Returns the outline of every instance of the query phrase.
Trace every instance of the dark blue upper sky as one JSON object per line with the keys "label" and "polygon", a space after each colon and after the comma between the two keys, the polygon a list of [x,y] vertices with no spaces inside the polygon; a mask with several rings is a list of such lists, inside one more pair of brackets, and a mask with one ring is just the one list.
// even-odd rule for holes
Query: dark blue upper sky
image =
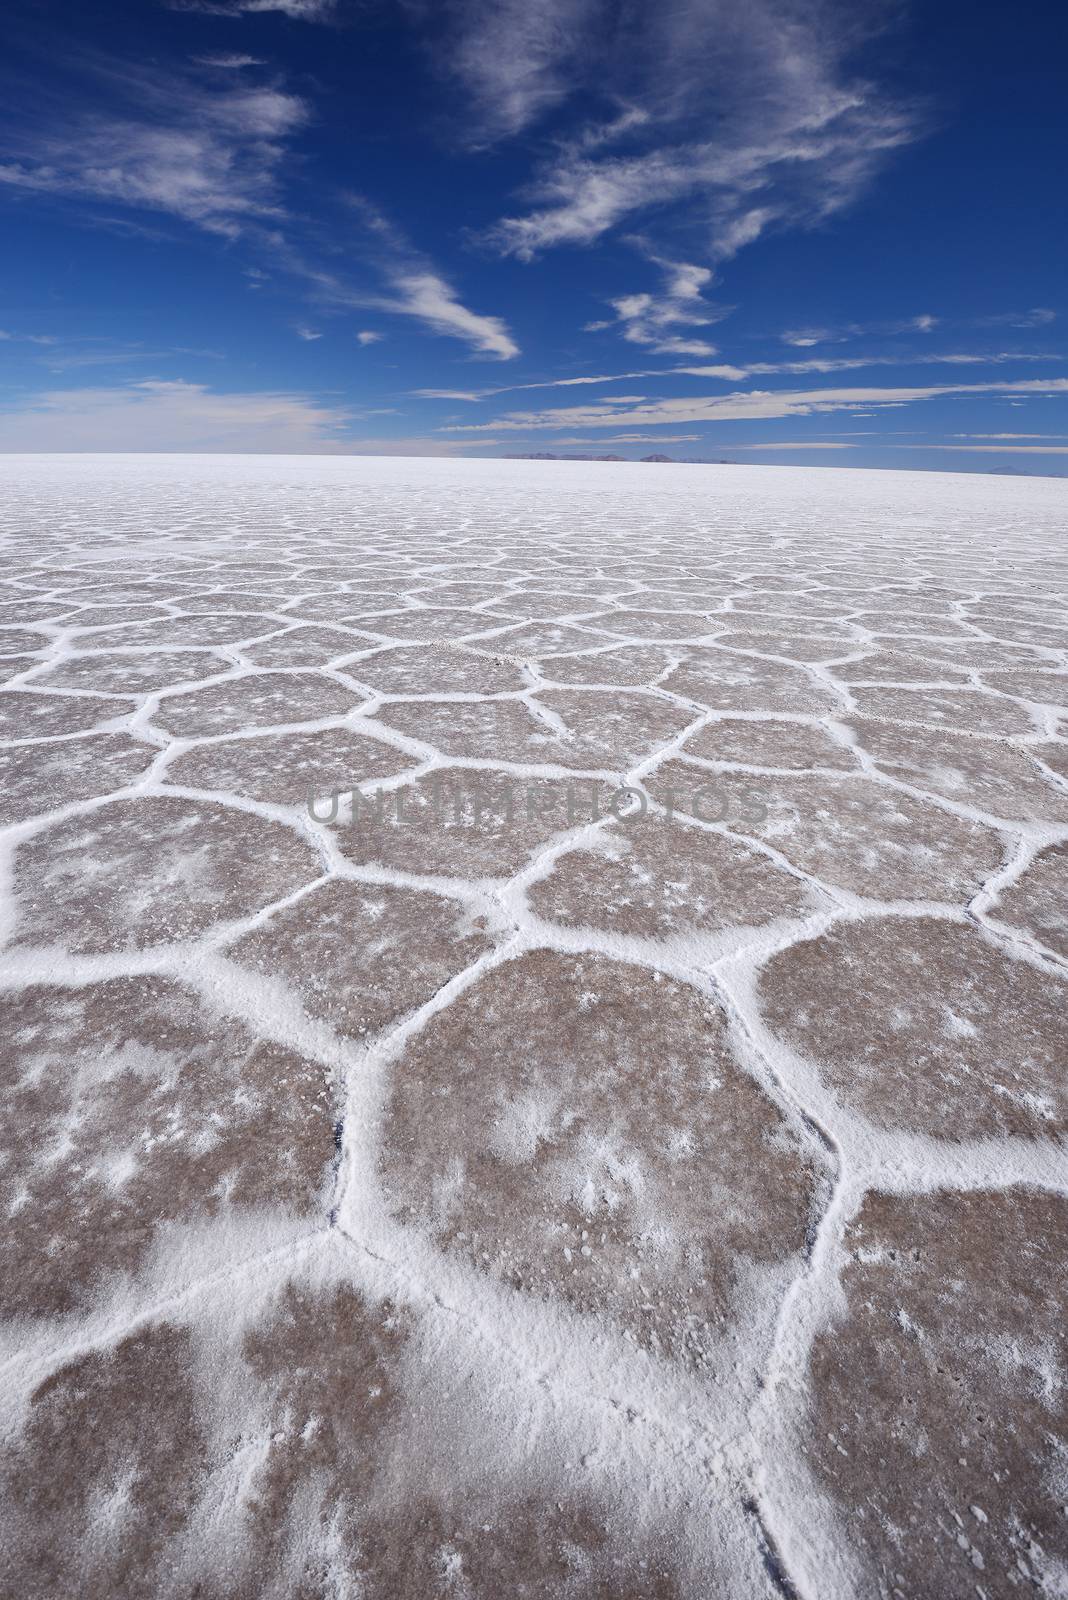
{"label": "dark blue upper sky", "polygon": [[206,449],[599,453],[1057,472],[1068,469],[1068,352],[1064,343],[1068,16],[1061,0],[1004,6],[936,0],[909,9],[890,0],[217,0],[176,4],[8,0],[0,62],[0,449]]}

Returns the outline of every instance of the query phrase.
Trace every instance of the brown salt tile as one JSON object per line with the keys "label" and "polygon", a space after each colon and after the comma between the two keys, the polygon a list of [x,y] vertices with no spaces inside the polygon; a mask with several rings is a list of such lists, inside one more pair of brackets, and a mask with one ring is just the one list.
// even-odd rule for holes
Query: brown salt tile
{"label": "brown salt tile", "polygon": [[80,1356],[45,1381],[34,1392],[24,1432],[0,1454],[0,1479],[5,1507],[5,1592],[22,1600],[54,1600],[58,1596],[107,1596],[109,1600],[151,1600],[174,1589],[174,1545],[187,1525],[200,1492],[209,1436],[193,1381],[193,1344],[187,1330],[157,1323],[132,1334],[114,1348]]}
{"label": "brown salt tile", "polygon": [[383,1127],[383,1180],[397,1219],[426,1228],[440,1247],[466,1257],[478,1268],[534,1296],[562,1299],[578,1311],[608,1316],[654,1349],[701,1365],[737,1313],[750,1267],[784,1262],[801,1248],[818,1179],[781,1114],[733,1060],[722,1015],[705,996],[660,974],[593,956],[564,957],[542,950],[495,968],[428,1023],[397,1064]]}
{"label": "brown salt tile", "polygon": [[1040,852],[1026,871],[1013,885],[1000,894],[993,913],[998,919],[1031,935],[1061,955],[1068,956],[1068,844],[1060,843]]}
{"label": "brown salt tile", "polygon": [[771,719],[725,719],[710,723],[686,740],[683,752],[707,761],[804,770],[818,767],[856,770],[856,761],[849,751],[831,737],[824,729],[813,724]]}
{"label": "brown salt tile", "polygon": [[[35,653],[45,649],[50,642],[47,635],[28,628],[24,629],[4,627],[0,629],[0,656],[9,657]],[[5,670],[15,671],[21,669],[5,663]]]}
{"label": "brown salt tile", "polygon": [[926,724],[941,729],[993,735],[1015,735],[1033,731],[1033,725],[1026,711],[1009,700],[977,690],[944,688],[930,689],[868,688],[858,687],[852,691],[860,716]]}
{"label": "brown salt tile", "polygon": [[541,691],[537,700],[565,725],[563,734],[519,701],[391,703],[378,710],[378,720],[451,756],[534,765],[555,765],[575,769],[625,770],[675,735],[692,719],[686,711],[654,696],[563,689]]}
{"label": "brown salt tile", "polygon": [[1053,771],[1062,777],[1068,779],[1068,741],[1056,742],[1052,741],[1031,746],[1031,753]]}
{"label": "brown salt tile", "polygon": [[460,609],[412,609],[400,612],[362,613],[360,626],[393,638],[417,641],[435,641],[455,639],[504,627],[522,619],[513,612],[507,614],[501,607],[492,612]]}
{"label": "brown salt tile", "polygon": [[302,596],[284,613],[288,619],[345,623],[363,612],[380,611],[403,605],[402,597],[386,589],[379,592],[353,590],[333,590],[329,592]]}
{"label": "brown salt tile", "polygon": [[[840,620],[844,610],[848,611],[850,607],[840,595],[811,592],[787,592],[779,594],[768,594],[750,593],[737,600],[734,614],[782,615],[820,620],[828,619],[832,622]],[[886,610],[893,610],[894,606],[887,604]],[[912,610],[911,604],[906,608]]]}
{"label": "brown salt tile", "polygon": [[804,885],[760,854],[717,835],[651,815],[609,825],[591,844],[560,857],[549,876],[532,887],[528,899],[537,915],[571,926],[586,926],[629,935],[662,938],[696,930],[715,931],[734,926],[756,927],[779,917],[803,915],[809,898]]}
{"label": "brown salt tile", "polygon": [[457,903],[429,893],[390,886],[335,881],[319,887],[230,948],[230,958],[295,989],[305,1009],[348,1036],[362,1037],[391,1025],[430,999],[455,975],[491,947],[491,942]]}
{"label": "brown salt tile", "polygon": [[320,1295],[289,1286],[276,1310],[245,1335],[242,1354],[251,1374],[262,1387],[269,1417],[269,1446],[254,1474],[246,1501],[251,1550],[250,1568],[237,1591],[240,1596],[261,1594],[282,1565],[300,1564],[299,1546],[308,1544],[308,1508],[313,1529],[333,1526],[333,1541],[346,1548],[347,1565],[355,1565],[374,1478],[403,1412],[402,1364],[410,1331],[407,1317],[388,1302],[373,1306],[348,1286]]}
{"label": "brown salt tile", "polygon": [[716,631],[717,624],[711,617],[701,612],[681,610],[638,609],[624,610],[620,609],[585,619],[584,626],[628,638],[670,641],[690,641]]}
{"label": "brown salt tile", "polygon": [[70,610],[69,602],[60,601],[52,602],[21,596],[13,599],[0,600],[0,625],[12,624],[17,625],[56,621]]}
{"label": "brown salt tile", "polygon": [[14,679],[40,663],[40,656],[32,653],[22,655],[8,655],[0,658],[0,689],[17,688]]}
{"label": "brown salt tile", "polygon": [[999,1192],[943,1193],[911,1197],[871,1194],[846,1232],[847,1263],[830,1325],[817,1340],[810,1361],[807,1405],[797,1442],[838,1513],[841,1538],[862,1561],[860,1593],[883,1596],[994,1597],[1057,1593],[1065,1572],[1064,1442],[1068,1429],[1068,1402],[1062,1376],[1068,1356],[1064,1303],[1068,1290],[1068,1205],[1062,1197],[1018,1187]]}
{"label": "brown salt tile", "polygon": [[300,667],[316,669],[329,662],[369,648],[373,642],[369,636],[339,628],[319,626],[299,626],[289,631],[277,634],[245,647],[243,655],[256,665],[264,667]]}
{"label": "brown salt tile", "polygon": [[1063,1022],[1068,985],[1007,954],[970,927],[937,919],[886,917],[842,925],[773,956],[760,976],[760,1003],[767,1025],[815,1064],[825,1082],[850,1107],[877,1124],[948,1139],[966,1139],[1008,1134],[1053,1137],[1068,1128],[1068,1047]]}
{"label": "brown salt tile", "polygon": [[558,1462],[541,1449],[525,1450],[525,1471],[513,1480],[496,1469],[458,1486],[446,1442],[422,1448],[417,1477],[404,1450],[403,1426],[427,1404],[411,1383],[411,1319],[388,1301],[375,1306],[346,1287],[320,1295],[290,1287],[274,1316],[263,1319],[244,1339],[245,1360],[266,1399],[269,1446],[253,1475],[248,1496],[247,1559],[228,1592],[236,1600],[262,1595],[279,1569],[288,1573],[291,1592],[307,1600],[320,1596],[326,1551],[368,1600],[498,1600],[503,1596],[557,1596],[581,1600],[674,1600],[707,1590],[695,1573],[689,1586],[679,1570],[690,1564],[671,1537],[636,1528],[623,1494],[616,1503],[563,1477]]}
{"label": "brown salt tile", "polygon": [[707,771],[678,760],[664,764],[643,783],[656,801],[707,822],[723,822],[728,828],[774,847],[794,865],[824,881],[878,899],[899,898],[962,901],[971,897],[1001,862],[1004,848],[994,830],[965,820],[864,777],[829,778],[814,773],[794,776]]}
{"label": "brown salt tile", "polygon": [[51,737],[82,732],[127,713],[134,708],[120,701],[81,694],[58,695],[47,692],[15,689],[0,691],[0,740],[10,741]]}
{"label": "brown salt tile", "polygon": [[432,695],[436,693],[470,693],[489,694],[522,689],[527,685],[521,669],[514,663],[462,648],[440,645],[436,646],[413,646],[381,650],[350,666],[348,674],[383,694]]}
{"label": "brown salt tile", "polygon": [[191,990],[155,977],[112,980],[69,989],[38,986],[3,996],[0,1006],[0,1079],[8,1112],[0,1183],[6,1220],[0,1240],[0,1311],[4,1317],[53,1315],[86,1306],[113,1288],[117,1276],[139,1271],[167,1222],[204,1222],[248,1208],[272,1208],[280,1217],[315,1214],[334,1153],[331,1104],[322,1067],[280,1047],[259,1041],[240,1024],[205,1012]]}
{"label": "brown salt tile", "polygon": [[69,655],[56,665],[35,675],[33,683],[45,688],[61,687],[113,694],[144,695],[166,687],[219,675],[233,670],[228,662],[209,650],[196,649],[187,651],[144,651],[133,655],[93,651]]}
{"label": "brown salt tile", "polygon": [[[504,656],[525,660],[537,660],[557,654],[566,654],[588,650],[605,642],[599,634],[583,631],[579,628],[545,621],[537,621],[497,634],[485,646]],[[573,609],[582,609],[577,602]]]}
{"label": "brown salt tile", "polygon": [[536,619],[563,617],[595,611],[600,603],[589,595],[577,591],[523,588],[505,593],[499,592],[498,608],[516,611]]}
{"label": "brown salt tile", "polygon": [[674,658],[672,651],[667,647],[634,645],[583,656],[548,656],[540,660],[540,670],[546,679],[565,684],[600,684],[636,687],[653,684],[671,665]]}
{"label": "brown salt tile", "polygon": [[453,702],[424,700],[390,703],[379,708],[374,720],[450,756],[532,764],[563,764],[560,739],[521,702],[507,700]]}
{"label": "brown salt tile", "polygon": [[16,822],[118,789],[133,781],[147,769],[157,753],[153,747],[139,743],[122,733],[97,735],[0,750],[0,825]]}
{"label": "brown salt tile", "polygon": [[625,691],[606,693],[576,688],[540,690],[536,701],[563,722],[568,734],[559,743],[565,755],[561,764],[574,765],[574,759],[566,754],[576,743],[588,752],[583,764],[595,765],[623,773],[677,737],[694,718],[689,711],[655,694]]}
{"label": "brown salt tile", "polygon": [[959,640],[966,643],[974,642],[974,636],[961,621],[943,615],[934,620],[914,615],[894,616],[883,610],[857,610],[848,617],[851,623],[868,629],[875,637],[886,636],[906,637],[926,643],[931,639],[946,640]]}
{"label": "brown salt tile", "polygon": [[819,663],[834,659],[857,647],[856,639],[847,631],[833,632],[801,632],[785,629],[773,632],[742,631],[730,628],[716,635],[717,644],[732,649],[776,656],[784,656],[799,662]]}
{"label": "brown salt tile", "polygon": [[60,944],[72,951],[111,951],[188,938],[220,920],[246,915],[321,875],[317,854],[292,830],[278,823],[212,802],[159,797],[112,801],[85,815],[70,818],[26,839],[17,852],[15,884],[18,941],[40,945]]}
{"label": "brown salt tile", "polygon": [[1038,651],[1019,644],[1005,644],[994,641],[970,638],[959,640],[928,640],[916,641],[912,648],[917,655],[933,662],[942,662],[956,670],[967,672],[975,670],[982,672],[993,669],[1016,669],[1032,665],[1040,667],[1048,665]]}
{"label": "brown salt tile", "polygon": [[316,673],[288,673],[264,671],[164,699],[154,718],[155,724],[171,734],[186,737],[208,736],[249,729],[344,716],[364,700],[360,692]]}
{"label": "brown salt tile", "polygon": [[[984,672],[984,682],[994,689],[1037,703],[1060,709],[1068,708],[1068,672]],[[1063,649],[1068,649],[1068,633],[1064,633]]]}
{"label": "brown salt tile", "polygon": [[468,878],[512,876],[546,843],[560,833],[586,824],[602,813],[611,789],[603,780],[595,793],[594,779],[516,777],[492,771],[456,766],[404,784],[390,793],[364,796],[354,812],[340,808],[335,837],[339,848],[353,863],[386,865],[405,872]]}
{"label": "brown salt tile", "polygon": [[663,680],[662,687],[715,710],[755,711],[823,714],[838,709],[839,700],[830,690],[815,682],[803,669],[739,654],[707,649],[703,651],[689,650],[679,667]]}
{"label": "brown salt tile", "polygon": [[306,805],[309,795],[324,796],[344,791],[367,781],[391,776],[413,765],[413,758],[374,738],[347,727],[268,734],[250,738],[236,738],[196,746],[175,758],[167,767],[167,781],[176,786],[222,791],[280,805]]}
{"label": "brown salt tile", "polygon": [[851,684],[948,683],[964,678],[968,669],[952,665],[949,661],[925,660],[920,654],[874,650],[857,659],[837,662],[830,669],[839,682]]}
{"label": "brown salt tile", "polygon": [[1068,648],[1068,628],[1051,617],[1047,622],[1014,619],[988,612],[971,612],[969,620],[998,640],[1062,650]]}
{"label": "brown salt tile", "polygon": [[113,647],[208,646],[232,644],[277,630],[280,625],[278,618],[263,613],[237,613],[224,615],[175,616],[112,626],[95,632],[90,636],[93,649],[107,650]]}
{"label": "brown salt tile", "polygon": [[[851,720],[848,725],[859,743],[885,773],[911,785],[999,817],[1029,821],[1068,821],[1068,796],[1050,784],[1025,753],[998,742],[927,729],[896,727],[869,721]],[[1058,746],[1029,746],[1040,757]]]}

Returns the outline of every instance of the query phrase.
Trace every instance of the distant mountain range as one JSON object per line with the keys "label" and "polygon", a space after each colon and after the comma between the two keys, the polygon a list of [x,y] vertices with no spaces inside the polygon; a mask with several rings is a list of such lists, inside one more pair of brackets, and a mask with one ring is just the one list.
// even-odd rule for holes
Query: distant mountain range
{"label": "distant mountain range", "polygon": [[[577,454],[563,455],[550,452],[533,452],[529,453],[505,455],[502,459],[517,460],[567,461],[584,462],[632,462],[636,459],[613,454],[596,455],[592,454]],[[645,463],[668,464],[738,464],[726,459],[700,458],[674,458],[658,452],[637,459]]]}

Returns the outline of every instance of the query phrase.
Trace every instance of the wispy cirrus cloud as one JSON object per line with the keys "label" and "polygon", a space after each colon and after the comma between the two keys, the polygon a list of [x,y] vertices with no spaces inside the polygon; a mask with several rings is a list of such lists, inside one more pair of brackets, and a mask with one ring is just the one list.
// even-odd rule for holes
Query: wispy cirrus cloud
{"label": "wispy cirrus cloud", "polygon": [[704,266],[652,256],[652,260],[664,273],[664,287],[659,296],[645,291],[608,300],[616,315],[613,319],[588,324],[587,332],[618,326],[625,341],[646,347],[659,354],[710,356],[716,354],[716,347],[704,339],[679,333],[679,329],[703,328],[720,320],[727,314],[727,308],[714,306],[702,297],[715,278],[712,269]]}
{"label": "wispy cirrus cloud", "polygon": [[[243,79],[219,81],[215,68],[166,74],[113,61],[95,60],[84,69],[81,92],[67,105],[47,105],[10,121],[0,166],[0,187],[163,212],[207,232],[245,243],[261,260],[312,285],[318,295],[352,307],[369,307],[412,318],[436,333],[458,338],[482,355],[508,360],[519,351],[502,318],[470,311],[446,279],[366,202],[352,202],[376,244],[367,257],[387,281],[388,293],[356,287],[308,260],[308,245],[290,242],[299,227],[284,194],[282,180],[290,138],[311,119],[305,102],[276,83],[250,84]],[[317,331],[298,324],[300,338],[318,339]],[[254,282],[265,281],[261,267],[250,267]]]}
{"label": "wispy cirrus cloud", "polygon": [[1038,455],[1057,455],[1068,454],[1068,443],[1057,445],[1029,445],[1001,443],[1003,444],[918,444],[914,448],[943,451],[961,451],[975,453]]}
{"label": "wispy cirrus cloud", "polygon": [[266,61],[262,58],[244,54],[212,53],[193,57],[195,65],[223,70],[238,70],[248,67],[266,65]]}
{"label": "wispy cirrus cloud", "polygon": [[938,365],[977,366],[1038,362],[1053,364],[1065,360],[1064,356],[1049,352],[938,353],[921,352],[863,357],[832,357],[783,362],[753,362],[743,365],[728,363],[670,366],[604,374],[592,374],[489,387],[477,390],[421,388],[410,392],[417,398],[477,403],[506,394],[532,390],[593,386],[640,379],[684,376],[735,382],[758,376],[824,374],[880,367],[903,367]]}
{"label": "wispy cirrus cloud", "polygon": [[555,439],[553,444],[560,447],[596,446],[602,448],[608,445],[635,444],[653,444],[662,445],[696,441],[701,437],[697,434],[691,433],[669,435],[633,433],[595,437],[573,436]]}
{"label": "wispy cirrus cloud", "polygon": [[925,313],[899,320],[844,324],[837,326],[798,327],[785,330],[778,337],[792,347],[807,348],[850,341],[862,337],[893,337],[917,333],[928,334],[939,328],[953,326],[959,329],[1010,328],[1025,331],[1047,327],[1057,320],[1056,312],[1048,308],[1036,308],[1025,312],[1010,312],[963,318],[947,318]]}
{"label": "wispy cirrus cloud", "polygon": [[467,142],[477,147],[518,133],[567,98],[597,44],[599,27],[605,22],[602,0],[445,0],[445,4],[409,6],[424,24],[436,17],[438,25],[431,44],[440,68],[464,84],[469,121],[463,133]]}
{"label": "wispy cirrus cloud", "polygon": [[[456,35],[445,46],[449,61],[473,94],[481,127],[500,136],[526,128],[576,95],[614,104],[617,114],[600,122],[589,119],[568,131],[528,188],[526,210],[503,218],[488,235],[500,251],[528,260],[555,245],[588,245],[635,214],[686,201],[706,240],[709,260],[727,260],[773,225],[811,223],[831,215],[859,195],[888,153],[918,136],[920,114],[847,69],[852,47],[879,27],[885,10],[874,2],[848,7],[835,0],[816,0],[803,10],[789,0],[753,0],[743,8],[723,0],[682,0],[670,6],[617,6],[606,0],[558,0],[525,6],[493,0],[464,0],[449,9]],[[515,28],[504,25],[512,13],[537,33],[538,47],[515,80]]]}
{"label": "wispy cirrus cloud", "polygon": [[1047,326],[1056,320],[1058,314],[1050,308],[1039,307],[1023,312],[1006,312],[977,319],[976,326],[1009,327],[1019,329],[1030,329]]}
{"label": "wispy cirrus cloud", "polygon": [[625,397],[593,405],[555,408],[541,411],[513,412],[485,423],[449,424],[442,431],[456,433],[550,430],[562,428],[589,428],[674,425],[731,420],[767,420],[844,411],[875,411],[945,396],[989,394],[1007,396],[1068,394],[1068,377],[973,384],[917,386],[886,388],[865,387],[792,391],[737,391],[724,395],[641,400],[625,410]]}
{"label": "wispy cirrus cloud", "polygon": [[239,16],[243,14],[272,13],[281,13],[293,19],[310,22],[326,22],[333,18],[338,8],[338,0],[171,0],[170,9],[192,11],[211,15],[226,16]]}
{"label": "wispy cirrus cloud", "polygon": [[[377,207],[361,195],[349,195],[347,208],[363,231],[361,259],[385,284],[385,290],[360,288],[334,272],[308,263],[301,254],[285,248],[283,255],[289,270],[305,277],[321,298],[335,305],[411,318],[438,335],[456,338],[467,344],[477,355],[507,361],[521,353],[504,320],[496,315],[476,312],[465,305],[447,278],[410,244],[404,234]],[[374,336],[360,342],[375,343]]]}
{"label": "wispy cirrus cloud", "polygon": [[502,360],[518,357],[519,348],[500,317],[472,312],[462,304],[447,281],[433,270],[396,271],[391,278],[391,293],[376,303],[384,311],[414,318],[436,333],[461,339],[479,354]]}
{"label": "wispy cirrus cloud", "polygon": [[210,232],[236,238],[250,223],[279,219],[284,213],[278,180],[288,138],[308,120],[304,100],[273,84],[220,83],[190,72],[163,73],[113,62],[93,62],[80,89],[62,104],[45,102],[24,106],[6,120],[0,162],[0,184],[10,190],[68,196],[169,214]]}
{"label": "wispy cirrus cloud", "polygon": [[856,323],[835,327],[807,327],[788,329],[781,333],[780,338],[784,343],[796,348],[810,348],[830,343],[842,343],[862,336],[895,336],[903,334],[930,333],[940,325],[941,319],[929,313],[923,313],[902,320],[861,325]]}

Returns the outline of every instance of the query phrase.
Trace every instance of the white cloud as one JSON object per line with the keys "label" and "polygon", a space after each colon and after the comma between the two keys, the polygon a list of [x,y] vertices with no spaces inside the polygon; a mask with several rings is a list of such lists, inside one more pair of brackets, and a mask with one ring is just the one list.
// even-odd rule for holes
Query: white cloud
{"label": "white cloud", "polygon": [[293,19],[311,22],[321,22],[329,20],[336,12],[338,0],[172,0],[172,9],[196,11],[221,16],[276,12],[284,14]]}
{"label": "white cloud", "polygon": [[476,403],[505,394],[534,390],[588,386],[677,375],[737,382],[753,376],[823,374],[882,366],[971,365],[996,365],[1036,361],[1054,363],[1065,360],[1063,356],[1047,353],[996,352],[983,354],[930,353],[870,357],[816,358],[794,362],[684,365],[615,373],[576,376],[471,390],[426,388],[410,391],[414,397]]}
{"label": "white cloud", "polygon": [[40,346],[53,346],[59,342],[58,336],[16,333],[6,330],[0,330],[0,341],[7,341],[27,343]]}
{"label": "white cloud", "polygon": [[336,451],[347,447],[340,435],[350,422],[346,412],[291,393],[215,393],[198,384],[154,380],[117,387],[59,390],[38,394],[15,408],[0,409],[0,451],[212,451],[297,452]]}
{"label": "white cloud", "polygon": [[827,328],[802,328],[783,331],[781,335],[782,341],[791,346],[799,348],[810,348],[828,342],[838,342],[847,336],[843,333],[836,334]]}
{"label": "white cloud", "polygon": [[859,370],[880,366],[979,365],[997,365],[1032,362],[1055,363],[1065,360],[1063,356],[1047,353],[1017,352],[967,353],[902,353],[894,355],[814,358],[790,362],[757,362],[739,366],[695,366],[675,367],[672,371],[690,376],[741,379],[749,376],[822,374]]}
{"label": "white cloud", "polygon": [[621,412],[617,403],[608,401],[595,405],[557,408],[539,412],[514,412],[485,424],[453,424],[442,431],[461,432],[541,430],[567,427],[588,428],[682,424],[729,420],[764,420],[858,409],[895,407],[937,397],[965,394],[1058,394],[1068,392],[1068,378],[1042,380],[1020,380],[1015,382],[885,388],[830,388],[801,391],[736,391],[727,395],[651,400]]}
{"label": "white cloud", "polygon": [[392,296],[378,302],[383,310],[413,317],[437,333],[462,339],[478,352],[501,360],[513,358],[519,354],[519,348],[500,317],[472,312],[461,303],[445,280],[434,271],[401,269],[392,275]]}
{"label": "white cloud", "polygon": [[372,330],[361,330],[356,333],[357,342],[363,347],[367,347],[382,341],[384,335],[380,332]]}
{"label": "white cloud", "polygon": [[691,433],[671,435],[663,435],[631,433],[597,437],[572,437],[558,438],[552,442],[557,446],[595,446],[602,448],[607,445],[647,443],[661,445],[697,441],[701,435]]}
{"label": "white cloud", "polygon": [[920,449],[947,451],[963,451],[976,453],[1057,455],[1068,454],[1068,444],[1055,445],[981,444],[921,444],[913,447]]}
{"label": "white cloud", "polygon": [[469,141],[477,145],[515,134],[567,96],[584,56],[596,43],[596,29],[601,20],[601,0],[459,0],[442,8],[448,32],[440,47],[442,66],[463,81],[471,123],[465,131]]}
{"label": "white cloud", "polygon": [[[460,301],[451,285],[422,254],[411,247],[401,232],[375,206],[357,194],[346,196],[349,210],[366,229],[360,254],[362,265],[386,284],[386,292],[360,286],[309,259],[279,233],[272,240],[277,266],[306,283],[315,299],[332,307],[373,311],[413,318],[435,333],[463,340],[479,354],[503,360],[519,355],[519,348],[501,317],[473,312]],[[374,343],[374,335],[366,339],[357,333],[361,343]]]}
{"label": "white cloud", "polygon": [[717,348],[703,339],[680,336],[675,330],[682,328],[704,327],[721,319],[727,312],[704,301],[703,290],[711,285],[714,275],[710,268],[695,264],[668,260],[653,256],[652,260],[663,270],[665,282],[662,294],[636,293],[609,300],[616,315],[612,321],[593,324],[586,331],[594,331],[615,325],[621,327],[623,339],[662,354],[713,356]]}
{"label": "white cloud", "polygon": [[418,398],[464,402],[476,402],[484,398],[486,394],[497,391],[468,391],[445,389],[434,389],[428,388],[409,391],[412,395]]}
{"label": "white cloud", "polygon": [[[310,281],[319,295],[335,304],[413,318],[438,334],[460,339],[479,354],[502,360],[514,358],[520,350],[501,317],[471,311],[460,301],[451,285],[407,240],[380,210],[361,196],[349,196],[350,207],[367,232],[364,261],[375,269],[389,288],[385,294],[360,290],[333,274],[306,265],[290,252],[289,265]],[[366,339],[357,334],[362,343],[374,342],[374,335]]]}
{"label": "white cloud", "polygon": [[294,330],[302,340],[309,342],[313,342],[322,338],[321,332],[304,325],[300,325]]}
{"label": "white cloud", "polygon": [[266,64],[265,59],[245,54],[226,54],[220,53],[198,56],[193,58],[196,64],[221,70],[237,70],[250,66],[262,66]]}
{"label": "white cloud", "polygon": [[[549,163],[528,193],[532,206],[501,221],[489,235],[502,251],[526,259],[558,244],[589,244],[635,212],[688,199],[704,219],[711,260],[726,260],[775,224],[817,221],[838,210],[859,194],[887,153],[916,136],[917,116],[845,70],[850,48],[875,26],[880,8],[870,2],[847,8],[837,0],[814,0],[802,10],[791,0],[749,0],[743,8],[712,0],[676,0],[676,4],[620,7],[607,0],[522,5],[519,0],[469,0],[460,6],[461,38],[451,57],[477,98],[484,127],[514,133],[575,92],[614,100],[626,113],[609,126],[581,127]],[[526,11],[542,19],[532,92],[514,93],[516,31],[503,22]]]}
{"label": "white cloud", "polygon": [[341,454],[361,456],[438,457],[454,456],[459,451],[476,449],[485,450],[502,442],[492,438],[475,441],[456,441],[415,436],[399,438],[378,438],[356,439],[347,441]]}
{"label": "white cloud", "polygon": [[275,87],[211,86],[197,79],[115,66],[97,73],[109,102],[124,108],[103,113],[89,105],[45,106],[39,116],[28,115],[9,143],[9,159],[0,164],[0,185],[28,191],[65,194],[167,213],[212,232],[234,237],[251,221],[278,218],[282,213],[277,182],[286,138],[306,121],[304,101]]}
{"label": "white cloud", "polygon": [[1028,329],[1046,326],[1056,320],[1057,313],[1050,308],[1038,307],[1024,312],[1008,312],[977,319],[977,326],[1005,326],[1021,329]]}

